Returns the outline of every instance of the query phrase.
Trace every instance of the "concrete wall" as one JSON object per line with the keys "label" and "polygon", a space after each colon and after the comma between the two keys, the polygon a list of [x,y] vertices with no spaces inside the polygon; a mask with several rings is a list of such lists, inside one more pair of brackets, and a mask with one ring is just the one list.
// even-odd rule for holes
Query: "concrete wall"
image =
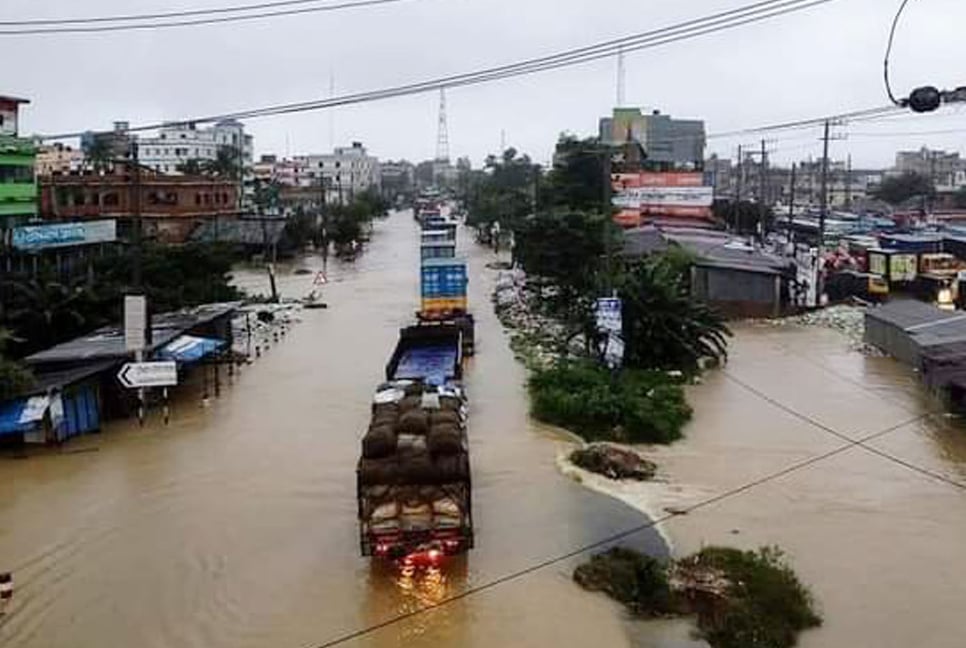
{"label": "concrete wall", "polygon": [[921,363],[921,354],[919,346],[910,335],[898,326],[878,319],[871,316],[868,312],[865,316],[865,329],[864,338],[865,342],[878,348],[894,358],[918,370]]}
{"label": "concrete wall", "polygon": [[692,295],[699,300],[704,301],[717,308],[727,316],[736,318],[755,317],[777,317],[781,315],[781,277],[773,274],[725,268],[695,266],[692,270]]}

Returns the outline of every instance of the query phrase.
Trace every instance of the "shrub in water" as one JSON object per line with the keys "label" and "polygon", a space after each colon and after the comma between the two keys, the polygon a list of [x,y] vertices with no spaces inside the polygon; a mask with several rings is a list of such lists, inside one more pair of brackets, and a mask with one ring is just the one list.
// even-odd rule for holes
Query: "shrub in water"
{"label": "shrub in water", "polygon": [[532,398],[532,414],[539,420],[569,429],[589,440],[610,440],[637,443],[669,443],[681,437],[681,430],[692,414],[686,401],[682,386],[662,372],[634,370],[625,370],[614,373],[595,363],[583,361],[562,361],[549,368],[536,370],[530,378],[529,385]]}

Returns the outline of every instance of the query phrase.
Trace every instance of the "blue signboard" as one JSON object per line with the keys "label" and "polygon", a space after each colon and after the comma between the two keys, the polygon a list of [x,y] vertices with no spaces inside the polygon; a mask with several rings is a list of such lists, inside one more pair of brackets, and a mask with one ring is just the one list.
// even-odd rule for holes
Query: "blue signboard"
{"label": "blue signboard", "polygon": [[105,220],[21,226],[13,228],[12,239],[13,247],[20,250],[33,251],[45,249],[116,241],[116,220]]}

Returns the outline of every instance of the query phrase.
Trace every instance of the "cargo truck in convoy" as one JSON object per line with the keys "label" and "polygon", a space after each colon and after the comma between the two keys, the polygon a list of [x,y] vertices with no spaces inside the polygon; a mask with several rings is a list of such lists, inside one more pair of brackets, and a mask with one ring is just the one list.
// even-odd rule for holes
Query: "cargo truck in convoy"
{"label": "cargo truck in convoy", "polygon": [[385,369],[386,382],[379,386],[373,399],[368,430],[362,440],[362,454],[357,466],[358,515],[360,526],[360,545],[363,556],[434,563],[446,556],[467,552],[474,544],[466,396],[462,382],[464,358],[475,353],[473,316],[467,310],[467,264],[456,256],[456,226],[441,225],[438,207],[427,201],[416,210],[421,224],[419,281],[421,298],[416,324],[400,330],[398,343]]}
{"label": "cargo truck in convoy", "polygon": [[472,548],[474,543],[469,452],[467,433],[467,402],[462,383],[463,344],[461,327],[451,324],[440,323],[436,325],[414,325],[401,330],[397,346],[386,368],[386,382],[378,388],[373,400],[369,428],[362,442],[362,454],[357,467],[358,514],[362,555],[434,563],[446,556],[460,554]]}

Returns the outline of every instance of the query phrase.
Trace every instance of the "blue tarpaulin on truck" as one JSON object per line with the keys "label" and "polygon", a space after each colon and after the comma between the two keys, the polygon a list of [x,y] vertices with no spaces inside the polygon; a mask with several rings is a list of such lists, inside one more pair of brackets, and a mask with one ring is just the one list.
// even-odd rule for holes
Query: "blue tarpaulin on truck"
{"label": "blue tarpaulin on truck", "polygon": [[421,379],[428,384],[437,385],[444,385],[454,377],[454,369],[458,360],[458,350],[449,344],[445,346],[428,346],[409,349],[403,353],[395,374],[395,379]]}

